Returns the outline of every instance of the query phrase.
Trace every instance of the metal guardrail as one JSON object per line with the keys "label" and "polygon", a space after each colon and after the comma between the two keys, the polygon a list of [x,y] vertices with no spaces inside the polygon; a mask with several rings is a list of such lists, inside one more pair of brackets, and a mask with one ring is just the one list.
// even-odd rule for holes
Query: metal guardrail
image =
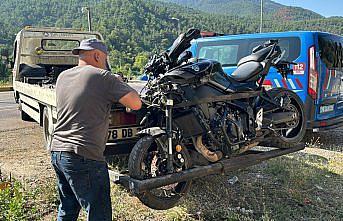
{"label": "metal guardrail", "polygon": [[0,86],[0,92],[13,91],[13,87],[11,86]]}
{"label": "metal guardrail", "polygon": [[12,91],[13,90],[12,83],[12,76],[0,76],[0,92],[8,91]]}

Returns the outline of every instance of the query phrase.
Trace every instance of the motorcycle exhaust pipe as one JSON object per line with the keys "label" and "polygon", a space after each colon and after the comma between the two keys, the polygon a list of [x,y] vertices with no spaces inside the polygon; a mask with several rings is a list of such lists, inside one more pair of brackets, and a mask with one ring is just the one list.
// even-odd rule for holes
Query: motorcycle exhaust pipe
{"label": "motorcycle exhaust pipe", "polygon": [[208,161],[212,162],[216,162],[222,159],[223,155],[221,151],[214,151],[216,152],[211,151],[203,144],[202,140],[202,136],[199,136],[195,138],[192,138],[193,142],[194,145],[196,150],[204,156]]}
{"label": "motorcycle exhaust pipe", "polygon": [[281,113],[276,113],[266,114],[263,119],[263,124],[278,124],[291,122],[295,120],[297,116],[296,113],[292,112],[279,112]]}

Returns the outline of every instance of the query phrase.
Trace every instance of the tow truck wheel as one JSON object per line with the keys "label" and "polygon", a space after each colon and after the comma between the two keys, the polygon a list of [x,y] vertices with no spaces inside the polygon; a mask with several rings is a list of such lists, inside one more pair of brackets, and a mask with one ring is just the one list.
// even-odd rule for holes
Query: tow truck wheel
{"label": "tow truck wheel", "polygon": [[17,104],[19,103],[19,96],[17,92],[15,90],[13,93],[14,99]]}
{"label": "tow truck wheel", "polygon": [[49,113],[47,107],[44,107],[43,112],[42,118],[43,124],[43,132],[45,144],[45,147],[48,151],[49,150],[52,139],[52,130],[49,128],[53,125],[50,125],[49,118]]}
{"label": "tow truck wheel", "polygon": [[21,119],[24,121],[33,121],[33,120],[27,113],[23,111],[22,106],[22,102],[19,98],[19,109],[21,113]]}
{"label": "tow truck wheel", "polygon": [[21,119],[24,121],[32,121],[32,119],[27,113],[22,110],[21,111]]}

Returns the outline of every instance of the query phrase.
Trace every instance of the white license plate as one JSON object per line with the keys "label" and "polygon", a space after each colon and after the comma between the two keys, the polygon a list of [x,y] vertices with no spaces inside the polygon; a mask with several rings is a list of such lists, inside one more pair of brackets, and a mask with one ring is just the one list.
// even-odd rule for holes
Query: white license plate
{"label": "white license plate", "polygon": [[129,128],[123,128],[109,129],[108,132],[108,141],[111,141],[125,139],[136,137],[136,134],[143,128],[137,127],[131,127]]}
{"label": "white license plate", "polygon": [[320,114],[328,112],[334,111],[334,104],[330,105],[326,105],[320,106]]}

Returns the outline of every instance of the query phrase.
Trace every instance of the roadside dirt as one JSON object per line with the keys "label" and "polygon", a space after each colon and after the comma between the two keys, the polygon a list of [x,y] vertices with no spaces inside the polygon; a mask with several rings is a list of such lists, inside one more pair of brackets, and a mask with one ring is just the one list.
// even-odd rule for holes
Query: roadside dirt
{"label": "roadside dirt", "polygon": [[[48,152],[44,148],[42,130],[36,123],[26,121],[24,125],[11,125],[10,129],[2,130],[0,128],[0,167],[1,171],[7,174],[11,173],[16,179],[33,180],[37,181],[39,180],[54,179],[54,174],[50,164],[50,157]],[[316,155],[327,158],[328,160],[337,158],[341,156],[343,152],[320,149],[323,145],[322,143],[318,144],[318,142],[311,144],[311,148],[307,148],[301,152],[309,154]],[[321,139],[325,139],[325,143],[329,142],[330,148],[335,148],[333,138],[336,138],[337,142],[336,146],[339,150],[343,142],[338,142],[343,136],[340,136],[343,132],[339,131],[339,136],[334,136],[328,133],[332,139],[329,139],[322,134]],[[19,127],[15,129],[11,127]]]}
{"label": "roadside dirt", "polygon": [[54,179],[54,174],[50,164],[50,160],[48,152],[44,148],[41,128],[33,123],[28,127],[2,131],[0,131],[0,168],[2,172],[8,175],[10,174],[17,179],[21,180],[25,180],[26,183],[31,183],[37,185],[48,180]]}
{"label": "roadside dirt", "polygon": [[[118,186],[113,185],[112,191],[114,220],[235,220],[251,220],[269,218],[276,220],[340,220],[343,216],[343,202],[341,198],[343,191],[343,155],[342,151],[343,141],[343,128],[332,131],[318,134],[307,140],[309,148],[297,153],[271,160],[245,170],[222,176],[212,176],[200,179],[195,181],[191,192],[183,201],[182,205],[171,210],[158,212],[145,207],[134,197]],[[42,199],[42,204],[49,202],[42,210],[42,220],[53,220],[56,215],[56,204],[55,176],[51,167],[49,154],[44,148],[42,130],[37,123],[21,121],[18,109],[2,119],[0,113],[0,168],[2,175],[11,176],[32,188],[37,188],[45,189],[45,194],[48,200]]]}

